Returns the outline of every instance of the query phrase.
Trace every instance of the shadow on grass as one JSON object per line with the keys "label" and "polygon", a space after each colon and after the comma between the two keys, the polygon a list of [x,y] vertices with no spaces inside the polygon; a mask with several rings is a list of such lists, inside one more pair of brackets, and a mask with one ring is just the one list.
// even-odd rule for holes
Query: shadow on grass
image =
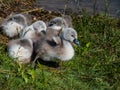
{"label": "shadow on grass", "polygon": [[51,61],[45,61],[39,58],[36,63],[36,65],[39,63],[46,66],[54,68],[58,68],[59,66],[59,62]]}

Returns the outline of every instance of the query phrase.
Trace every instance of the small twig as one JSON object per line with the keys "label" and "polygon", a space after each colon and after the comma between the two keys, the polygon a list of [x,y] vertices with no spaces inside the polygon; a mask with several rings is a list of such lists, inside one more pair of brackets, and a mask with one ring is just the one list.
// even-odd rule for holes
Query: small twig
{"label": "small twig", "polygon": [[[62,24],[64,21],[63,20],[65,16],[65,12],[67,8],[67,5],[65,5],[64,11],[62,15]],[[62,27],[58,34],[60,37],[61,31],[62,33],[63,26]]]}
{"label": "small twig", "polygon": [[29,13],[35,11],[39,11],[43,9],[41,8],[36,8],[34,9],[22,12],[20,13],[26,14],[24,13]]}

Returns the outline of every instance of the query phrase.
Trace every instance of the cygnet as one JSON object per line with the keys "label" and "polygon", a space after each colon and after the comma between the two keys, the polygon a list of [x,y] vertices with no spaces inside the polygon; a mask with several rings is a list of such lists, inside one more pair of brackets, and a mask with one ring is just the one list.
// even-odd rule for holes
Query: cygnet
{"label": "cygnet", "polygon": [[31,39],[18,39],[14,40],[10,40],[8,43],[7,47],[8,51],[8,55],[12,58],[16,60],[14,61],[17,61],[23,64],[30,63],[31,58],[33,51],[33,43]]}
{"label": "cygnet", "polygon": [[76,45],[80,46],[80,44],[77,38],[77,32],[72,28],[63,28],[62,32],[61,32],[60,36],[53,36],[53,37],[52,41],[47,40],[47,37],[42,43],[40,40],[40,44],[38,41],[38,44],[37,42],[35,46],[36,50],[35,48],[37,55],[35,59],[34,58],[33,65],[34,65],[36,60],[39,58],[43,59],[45,61],[50,61],[56,59],[60,59],[62,61],[67,61],[71,59],[72,59],[72,58],[74,55],[74,49],[72,45],[72,43],[76,44]]}
{"label": "cygnet", "polygon": [[18,35],[23,29],[24,28],[30,24],[32,20],[32,17],[30,15],[22,14],[14,14],[14,15],[7,17],[2,23],[0,27],[1,27],[3,33],[7,36],[11,38],[12,38]]}

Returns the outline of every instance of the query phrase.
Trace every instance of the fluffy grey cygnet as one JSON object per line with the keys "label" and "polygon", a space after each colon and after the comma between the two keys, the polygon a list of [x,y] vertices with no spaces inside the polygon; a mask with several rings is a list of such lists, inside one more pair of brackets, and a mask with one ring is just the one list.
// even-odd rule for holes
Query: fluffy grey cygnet
{"label": "fluffy grey cygnet", "polygon": [[23,29],[24,28],[30,24],[32,20],[32,16],[25,14],[15,14],[11,16],[9,16],[2,22],[1,27],[3,33],[7,36],[11,38],[12,38],[18,35]]}
{"label": "fluffy grey cygnet", "polygon": [[10,57],[16,59],[14,60],[23,64],[30,63],[31,58],[33,51],[33,43],[31,39],[17,39],[15,40],[11,40],[9,41],[7,46],[8,52],[8,54]]}
{"label": "fluffy grey cygnet", "polygon": [[43,21],[39,20],[35,22],[29,26],[26,27],[20,34],[20,38],[32,39],[33,42],[35,42],[41,38],[42,38],[43,34],[46,34],[46,30],[47,26],[46,25]]}
{"label": "fluffy grey cygnet", "polygon": [[47,26],[53,29],[57,30],[61,30],[63,28],[72,27],[72,20],[70,16],[66,15],[63,17],[56,17],[52,19],[49,21]]}
{"label": "fluffy grey cygnet", "polygon": [[72,45],[72,43],[73,43],[79,46],[80,44],[77,38],[77,32],[72,28],[64,28],[62,31],[60,36],[53,36],[53,40],[51,41],[47,40],[47,39],[42,42],[40,40],[40,43],[38,42],[35,47],[37,47],[36,51],[37,53],[37,55],[34,61],[33,62],[33,66],[35,62],[38,58],[44,59],[42,60],[48,61],[56,59],[60,59],[62,61],[67,61],[71,59],[72,59],[72,58],[74,55],[74,49]]}

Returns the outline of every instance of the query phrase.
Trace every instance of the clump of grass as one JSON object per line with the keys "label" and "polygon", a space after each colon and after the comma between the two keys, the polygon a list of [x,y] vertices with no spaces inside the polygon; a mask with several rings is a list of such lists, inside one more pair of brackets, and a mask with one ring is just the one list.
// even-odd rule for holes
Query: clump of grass
{"label": "clump of grass", "polygon": [[[81,68],[80,76],[84,75],[88,77],[88,81],[86,77],[82,79],[90,83],[90,86],[91,88],[95,87],[100,89],[100,90],[104,88],[105,89],[115,89],[117,90],[119,88],[118,84],[120,83],[119,81],[120,77],[119,75],[120,71],[119,67],[120,63],[119,59],[120,49],[119,50],[120,46],[119,47],[120,42],[119,37],[120,39],[119,33],[120,35],[120,28],[118,28],[116,27],[118,19],[115,19],[108,17],[100,15],[92,16],[85,15],[82,17],[77,17],[74,23],[76,30],[78,30],[78,31],[80,35],[81,44],[82,46],[81,51],[78,56],[82,56],[84,58],[81,58]],[[93,86],[91,87],[91,84],[95,86]],[[85,67],[82,68],[82,65],[83,66]],[[90,78],[90,82],[89,80]],[[77,24],[78,23],[80,24]]]}

